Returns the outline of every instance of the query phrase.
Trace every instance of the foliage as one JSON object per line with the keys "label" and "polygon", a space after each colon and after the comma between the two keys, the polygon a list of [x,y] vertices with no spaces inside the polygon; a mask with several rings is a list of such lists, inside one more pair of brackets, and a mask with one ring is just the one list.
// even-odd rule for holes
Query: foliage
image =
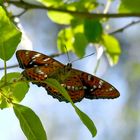
{"label": "foliage", "polygon": [[[5,75],[7,76],[2,77],[2,79],[0,81],[0,94],[1,92],[0,107],[2,109],[8,107],[12,105],[12,102],[17,103],[19,103],[25,96],[28,91],[29,87],[29,85],[27,84],[28,83],[21,80],[18,80],[21,74],[16,72],[13,73],[9,73]],[[20,91],[20,95],[19,93]]]}
{"label": "foliage", "polygon": [[[113,46],[108,47],[107,43],[103,43],[101,42],[105,42],[104,32],[102,27],[103,21],[99,19],[85,17],[84,18],[82,14],[86,12],[90,12],[98,7],[99,3],[98,4],[96,0],[82,1],[82,0],[74,2],[73,1],[69,2],[63,3],[63,0],[60,0],[60,2],[49,1],[45,0],[37,0],[46,6],[52,6],[56,8],[61,8],[61,12],[49,10],[47,13],[50,19],[58,24],[67,25],[68,25],[68,27],[61,30],[59,34],[58,35],[58,48],[61,52],[65,52],[66,51],[64,47],[65,46],[67,46],[68,50],[68,51],[72,51],[78,55],[76,56],[82,57],[84,56],[86,47],[89,43],[98,43],[99,46],[102,45],[106,51],[105,52],[108,57],[109,55],[108,59],[111,65],[116,64],[118,62],[121,51],[119,43],[115,37],[111,36],[107,38],[109,43],[110,42],[115,42],[116,39],[116,43],[113,43]],[[66,10],[70,11],[72,12],[66,12],[68,11]],[[113,53],[112,51],[112,47],[113,47]],[[115,57],[114,59],[114,55],[115,53]],[[72,13],[75,12],[75,14]],[[82,12],[81,13],[81,14],[78,13]]]}
{"label": "foliage", "polygon": [[[13,18],[22,16],[27,10],[32,9],[43,9],[48,10],[47,14],[52,21],[65,27],[58,33],[57,43],[59,51],[64,52],[66,51],[64,47],[67,46],[67,50],[74,52],[77,56],[82,57],[84,56],[86,47],[90,44],[95,44],[99,46],[103,46],[104,52],[107,56],[109,63],[113,65],[118,63],[121,52],[121,48],[118,40],[113,34],[107,32],[104,25],[111,17],[115,18],[120,17],[140,16],[140,5],[139,0],[135,0],[131,1],[127,0],[121,0],[117,13],[118,14],[108,14],[103,11],[99,13],[95,13],[99,6],[103,5],[96,0],[80,0],[72,1],[57,0],[59,1],[51,0],[36,0],[43,5],[42,6],[32,3],[28,3],[21,0],[17,1],[13,1],[9,0],[6,3],[4,0],[0,0],[0,57],[4,62],[4,75],[0,81],[0,108],[4,109],[8,107],[13,107],[15,113],[20,123],[22,129],[28,140],[34,139],[46,140],[47,138],[45,131],[38,116],[29,108],[19,104],[24,98],[29,88],[28,81],[22,77],[22,74],[16,72],[12,73],[7,73],[7,68],[6,63],[14,54],[17,47],[20,42],[22,33],[15,23]],[[68,99],[83,123],[85,124],[93,136],[97,135],[96,134],[96,129],[93,123],[89,117],[78,108],[71,100],[64,88],[61,87],[58,82],[51,79],[46,82],[57,89],[60,90],[64,97]],[[25,10],[17,16],[8,11],[8,6],[12,4]],[[124,31],[122,29],[117,31]],[[107,2],[111,2],[110,0]],[[36,130],[39,129],[40,131]]]}

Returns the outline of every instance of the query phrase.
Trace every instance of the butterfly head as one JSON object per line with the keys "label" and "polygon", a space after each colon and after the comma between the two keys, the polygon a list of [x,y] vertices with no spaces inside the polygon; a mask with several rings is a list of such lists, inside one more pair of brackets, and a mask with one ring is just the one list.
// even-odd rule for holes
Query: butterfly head
{"label": "butterfly head", "polygon": [[68,71],[71,69],[72,69],[72,63],[68,63],[65,67]]}

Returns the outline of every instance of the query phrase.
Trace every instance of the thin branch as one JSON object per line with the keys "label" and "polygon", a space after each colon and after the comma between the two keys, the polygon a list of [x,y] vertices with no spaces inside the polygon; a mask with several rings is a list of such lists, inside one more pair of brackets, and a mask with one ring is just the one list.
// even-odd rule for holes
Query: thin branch
{"label": "thin branch", "polygon": [[[14,65],[8,66],[5,68],[8,69],[15,68],[19,66],[18,64]],[[0,70],[4,70],[4,67],[3,67],[1,68],[0,69]]]}
{"label": "thin branch", "polygon": [[23,14],[27,12],[27,9],[24,9],[22,12],[16,15],[12,16],[13,18],[17,17],[18,18],[22,16]]}
{"label": "thin branch", "polygon": [[118,29],[108,34],[115,34],[121,32],[122,32],[126,29],[136,24],[140,23],[140,20],[136,20],[138,21],[133,21],[130,23],[121,28]]}
{"label": "thin branch", "polygon": [[39,5],[28,3],[24,1],[9,1],[8,3],[12,4],[18,7],[29,10],[30,9],[42,9],[51,11],[55,11],[68,13],[73,15],[76,16],[83,18],[116,18],[131,17],[140,17],[140,13],[121,13],[117,14],[113,13],[109,14],[111,13],[103,14],[105,13],[93,13],[83,12],[73,11],[65,9],[50,7],[45,6],[41,5]]}

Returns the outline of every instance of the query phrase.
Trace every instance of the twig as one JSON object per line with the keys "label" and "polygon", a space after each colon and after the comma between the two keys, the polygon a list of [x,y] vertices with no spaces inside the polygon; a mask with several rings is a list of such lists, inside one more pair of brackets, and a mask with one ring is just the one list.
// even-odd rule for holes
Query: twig
{"label": "twig", "polygon": [[26,1],[9,1],[8,3],[12,4],[18,7],[29,10],[30,9],[42,9],[52,11],[56,11],[68,13],[73,15],[76,16],[83,18],[83,17],[86,18],[115,18],[130,17],[140,17],[140,13],[121,13],[117,14],[113,13],[109,14],[111,13],[103,14],[105,13],[93,13],[83,12],[73,11],[65,9],[50,7],[45,6],[41,5],[37,5],[25,2]]}
{"label": "twig", "polygon": [[140,20],[136,21],[133,21],[130,23],[121,28],[118,29],[108,34],[115,34],[121,32],[123,32],[125,29],[138,23],[140,23]]}
{"label": "twig", "polygon": [[27,9],[24,9],[22,12],[16,15],[12,16],[13,18],[17,17],[21,17],[23,14],[27,12]]}
{"label": "twig", "polygon": [[[8,66],[5,68],[8,69],[15,68],[19,66],[17,63],[16,65]],[[0,69],[0,70],[4,70],[4,67],[3,67],[1,68]]]}

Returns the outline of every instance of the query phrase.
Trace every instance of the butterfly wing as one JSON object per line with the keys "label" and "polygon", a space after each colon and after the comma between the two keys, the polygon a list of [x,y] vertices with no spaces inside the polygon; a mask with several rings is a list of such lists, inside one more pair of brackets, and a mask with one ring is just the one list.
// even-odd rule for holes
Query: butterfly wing
{"label": "butterfly wing", "polygon": [[62,67],[65,66],[61,63],[57,61],[52,58],[51,58],[48,56],[38,52],[26,50],[18,50],[16,53],[17,60],[18,60],[20,67],[24,69],[31,68],[37,66],[45,66],[43,65],[51,67],[56,66]]}
{"label": "butterfly wing", "polygon": [[84,86],[88,87],[85,89],[85,98],[92,99],[101,99],[99,98],[106,99],[104,98],[108,99],[111,99],[116,98],[120,96],[120,94],[116,88],[107,82],[97,77],[92,75],[85,72],[80,71],[81,75],[80,73],[80,78],[83,84],[83,86]]}
{"label": "butterfly wing", "polygon": [[66,66],[59,62],[53,59],[48,56],[34,51],[20,50],[16,52],[16,55],[18,60],[21,68],[25,69],[23,73],[25,77],[29,78],[28,79],[36,81],[32,83],[45,87],[49,94],[58,99],[61,101],[65,101],[67,102],[63,96],[57,91],[53,88],[48,86],[44,81],[47,77],[53,78],[59,81],[61,85],[65,87],[67,90],[72,100],[75,102],[79,101],[83,99],[83,97],[90,99],[106,98],[111,99],[118,97],[120,95],[118,91],[112,85],[105,81],[97,77],[79,70],[75,69],[73,69],[67,65],[68,66]]}

